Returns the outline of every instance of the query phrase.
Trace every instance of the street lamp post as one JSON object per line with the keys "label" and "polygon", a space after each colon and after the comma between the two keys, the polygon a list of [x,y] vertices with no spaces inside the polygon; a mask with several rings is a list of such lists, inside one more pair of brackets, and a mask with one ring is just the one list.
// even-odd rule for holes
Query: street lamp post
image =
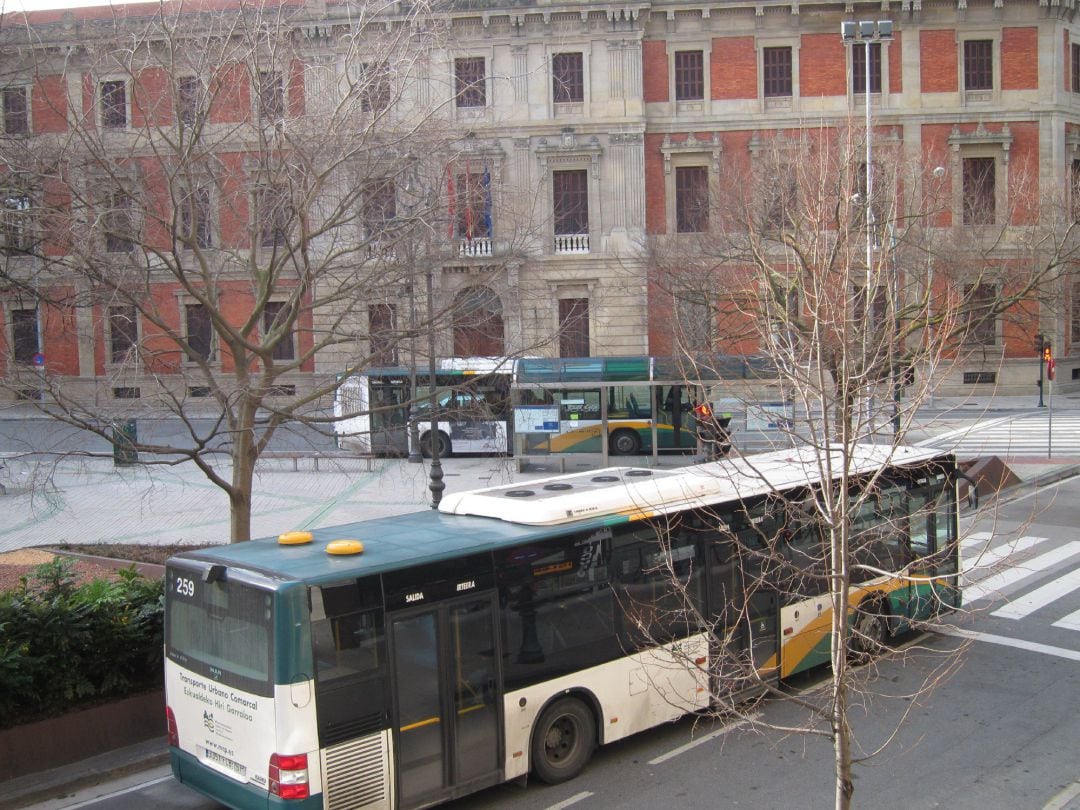
{"label": "street lamp post", "polygon": [[441,443],[439,439],[437,405],[436,371],[432,272],[429,268],[426,274],[427,307],[428,327],[428,344],[430,403],[430,423],[429,442],[431,454],[431,462],[429,474],[430,481],[429,487],[432,497],[431,509],[437,509],[446,486],[443,480],[444,476],[440,458]]}
{"label": "street lamp post", "polygon": [[[872,277],[875,220],[873,205],[873,185],[871,95],[871,45],[892,39],[892,20],[864,21],[842,21],[841,26],[842,41],[852,43],[853,49],[860,41],[864,47],[865,148],[865,218],[866,282],[863,294],[867,296],[863,317],[868,317],[872,310],[873,293]],[[895,433],[899,433],[899,390],[900,382],[896,359],[890,357],[893,399],[893,425]],[[894,277],[892,291],[895,295],[898,286]],[[895,296],[892,304],[894,313],[898,310]],[[894,335],[899,335],[898,324],[894,324]],[[893,353],[900,348],[893,346]]]}

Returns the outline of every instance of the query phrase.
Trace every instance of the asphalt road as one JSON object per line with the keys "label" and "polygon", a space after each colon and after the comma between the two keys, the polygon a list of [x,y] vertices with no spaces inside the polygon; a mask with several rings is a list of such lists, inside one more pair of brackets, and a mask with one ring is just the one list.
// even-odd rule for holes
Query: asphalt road
{"label": "asphalt road", "polygon": [[[853,702],[852,720],[863,761],[855,766],[855,806],[901,805],[908,808],[1080,810],[1080,714],[1075,711],[1080,688],[1080,630],[1060,623],[1080,611],[1080,548],[1072,545],[1080,518],[1080,479],[1074,479],[1008,504],[970,526],[965,559],[974,569],[967,590],[977,599],[963,613],[950,617],[948,634],[932,633],[906,639],[896,652],[864,671]],[[832,804],[832,747],[827,737],[779,730],[804,725],[805,715],[793,701],[771,700],[763,706],[759,722],[727,725],[715,719],[691,717],[601,749],[583,775],[560,786],[503,784],[445,806],[450,810],[483,810],[511,805],[517,810],[561,810],[565,808],[737,808],[826,807]],[[165,767],[60,802],[39,805],[39,810],[79,807],[122,810],[150,807],[204,810],[219,807],[171,780]],[[805,699],[822,700],[815,684],[825,672],[794,686]],[[1000,583],[1005,600],[986,583]],[[990,548],[978,538],[993,532]]]}

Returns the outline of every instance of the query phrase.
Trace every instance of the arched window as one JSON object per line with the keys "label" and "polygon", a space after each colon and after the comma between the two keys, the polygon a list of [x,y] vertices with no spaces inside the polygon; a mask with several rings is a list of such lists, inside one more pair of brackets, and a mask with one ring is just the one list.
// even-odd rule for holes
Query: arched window
{"label": "arched window", "polygon": [[453,326],[454,356],[462,357],[473,356],[501,356],[505,354],[504,329],[501,300],[495,292],[486,287],[469,287],[459,292],[454,301]]}

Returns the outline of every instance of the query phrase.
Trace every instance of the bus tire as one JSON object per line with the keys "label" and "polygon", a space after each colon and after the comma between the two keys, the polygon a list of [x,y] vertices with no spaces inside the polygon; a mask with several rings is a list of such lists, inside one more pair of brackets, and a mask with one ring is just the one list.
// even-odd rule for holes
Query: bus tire
{"label": "bus tire", "polygon": [[569,696],[555,701],[542,712],[534,728],[531,750],[532,770],[541,781],[550,784],[557,784],[573,778],[580,773],[590,760],[596,743],[596,722],[591,710],[580,700]]}
{"label": "bus tire", "polygon": [[875,598],[863,602],[856,609],[850,635],[850,649],[853,659],[858,662],[866,662],[881,654],[886,645],[888,633],[886,609],[883,601]]}
{"label": "bus tire", "polygon": [[[435,433],[440,459],[447,458],[451,455],[452,451],[451,443],[449,437],[441,430]],[[431,433],[427,432],[420,438],[421,452],[424,458],[432,458]]]}
{"label": "bus tire", "polygon": [[620,429],[613,432],[610,437],[610,448],[613,455],[627,456],[632,455],[636,455],[640,450],[641,445],[640,438],[636,431],[625,429]]}

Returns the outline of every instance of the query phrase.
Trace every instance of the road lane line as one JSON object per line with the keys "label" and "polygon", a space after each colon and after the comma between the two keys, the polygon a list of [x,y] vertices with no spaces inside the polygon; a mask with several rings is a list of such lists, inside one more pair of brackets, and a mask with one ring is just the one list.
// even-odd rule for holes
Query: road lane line
{"label": "road lane line", "polygon": [[944,635],[962,638],[1026,650],[1054,656],[1076,661],[1080,661],[1080,651],[1036,643],[1004,636],[954,628],[939,628],[934,631]]}
{"label": "road lane line", "polygon": [[563,810],[563,809],[579,802],[594,795],[592,792],[584,791],[556,804],[550,806],[545,810]]}
{"label": "road lane line", "polygon": [[73,804],[69,805],[64,805],[64,810],[74,810],[140,790],[150,786],[164,782],[173,778],[171,773],[165,776],[149,781],[140,783],[121,790],[116,791]]}
{"label": "road lane line", "polygon": [[1063,546],[1035,557],[998,574],[989,576],[974,583],[963,587],[963,602],[967,604],[997,593],[1004,588],[1030,576],[1060,563],[1080,553],[1080,541],[1071,541]]}
{"label": "road lane line", "polygon": [[749,717],[728,723],[716,730],[676,748],[649,761],[649,765],[659,765],[696,747],[726,734],[731,731],[744,725],[760,716],[760,713],[755,713]]}
{"label": "road lane line", "polygon": [[1080,575],[1074,570],[1069,573],[1013,600],[1006,606],[992,612],[990,615],[1012,619],[1021,619],[1074,591],[1080,589]]}
{"label": "road lane line", "polygon": [[1064,810],[1071,801],[1073,799],[1080,795],[1080,780],[1065,788],[1044,805],[1043,810]]}
{"label": "road lane line", "polygon": [[990,532],[974,532],[963,538],[960,544],[961,548],[969,548],[978,544],[984,544],[994,535]]}

